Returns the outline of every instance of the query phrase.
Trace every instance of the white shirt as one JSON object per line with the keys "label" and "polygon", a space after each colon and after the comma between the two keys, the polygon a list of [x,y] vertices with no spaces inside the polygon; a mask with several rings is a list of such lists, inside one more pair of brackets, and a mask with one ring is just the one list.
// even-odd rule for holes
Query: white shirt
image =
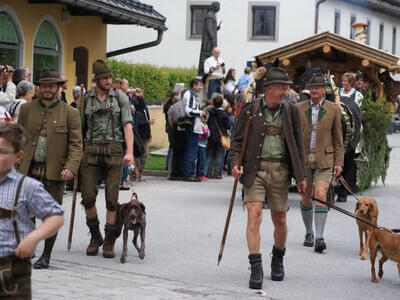
{"label": "white shirt", "polygon": [[357,104],[360,108],[361,105],[361,101],[360,100],[364,98],[362,94],[361,93],[357,91],[353,88],[348,92],[345,92],[343,88],[340,88],[339,91],[339,96],[350,97],[348,98],[352,97],[353,93],[356,93],[354,99]]}
{"label": "white shirt", "polygon": [[216,60],[214,56],[211,56],[204,61],[204,72],[205,74],[209,74],[210,70],[211,67],[215,68],[216,70],[212,73],[209,75],[217,76],[218,78],[222,78],[224,75],[222,71],[222,67],[220,66],[217,70],[217,66],[218,64],[220,65],[225,62],[223,60],[220,56]]}
{"label": "white shirt", "polygon": [[236,82],[233,80],[228,80],[224,85],[224,91],[228,93],[232,94],[236,86]]}
{"label": "white shirt", "polygon": [[186,111],[187,116],[195,118],[194,119],[193,133],[200,134],[202,134],[201,123],[201,115],[202,111],[200,110],[200,106],[199,102],[196,97],[196,94],[193,94],[193,97],[191,97],[191,92],[192,91],[188,90],[184,93],[183,100],[186,105],[185,109]]}
{"label": "white shirt", "polygon": [[312,115],[312,127],[310,145],[310,151],[314,152],[316,148],[316,144],[317,132],[316,128],[318,120],[319,112],[321,105],[320,103],[316,104],[314,104],[311,100],[310,102]]}
{"label": "white shirt", "polygon": [[16,86],[13,82],[9,81],[7,84],[6,92],[0,92],[0,105],[4,105],[3,106],[11,104],[15,99],[16,97]]}

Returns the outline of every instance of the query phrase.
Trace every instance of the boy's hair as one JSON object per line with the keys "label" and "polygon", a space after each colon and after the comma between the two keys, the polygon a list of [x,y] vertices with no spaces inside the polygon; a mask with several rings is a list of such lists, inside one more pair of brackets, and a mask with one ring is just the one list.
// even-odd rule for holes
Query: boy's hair
{"label": "boy's hair", "polygon": [[222,95],[215,93],[214,94],[212,98],[214,107],[218,108],[222,106],[223,102],[223,98]]}
{"label": "boy's hair", "polygon": [[246,74],[250,74],[251,72],[251,68],[250,67],[246,67],[244,70],[245,75]]}
{"label": "boy's hair", "polygon": [[22,150],[25,143],[25,139],[24,130],[22,126],[16,123],[12,123],[0,122],[0,138],[2,138],[8,143],[12,146],[15,152],[16,153]]}

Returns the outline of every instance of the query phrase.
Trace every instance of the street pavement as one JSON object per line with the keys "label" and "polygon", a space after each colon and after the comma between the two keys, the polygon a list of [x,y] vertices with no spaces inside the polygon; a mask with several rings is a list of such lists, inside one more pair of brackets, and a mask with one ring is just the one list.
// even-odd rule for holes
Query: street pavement
{"label": "street pavement", "polygon": [[[33,299],[191,299],[360,299],[398,299],[400,295],[400,281],[395,262],[387,261],[384,266],[384,277],[377,283],[370,283],[370,260],[361,261],[358,256],[359,248],[358,231],[355,220],[332,209],[329,213],[325,234],[328,250],[323,254],[314,253],[312,248],[303,247],[304,229],[299,206],[299,195],[293,193],[289,194],[290,209],[287,216],[288,228],[287,252],[284,261],[286,276],[283,282],[270,281],[270,254],[273,243],[273,229],[268,210],[264,210],[262,229],[262,247],[264,271],[264,286],[262,292],[248,289],[249,269],[245,235],[246,215],[241,202],[239,188],[221,264],[217,266],[218,251],[233,183],[232,177],[199,183],[169,181],[160,177],[147,177],[147,181],[135,184],[134,189],[146,206],[147,220],[146,257],[141,261],[131,243],[129,243],[127,262],[122,265],[119,260],[122,249],[122,237],[116,242],[116,258],[107,260],[100,255],[88,258],[85,253],[89,238],[83,210],[78,201],[76,210],[75,227],[71,252],[67,252],[67,237],[72,198],[71,194],[65,195],[64,202],[66,222],[59,234],[49,270],[32,270]],[[380,183],[361,194],[376,198],[379,208],[378,224],[390,228],[400,228],[400,204],[399,200],[400,186],[399,166],[400,152],[400,135],[395,134],[388,136],[392,148],[390,166],[385,186]],[[101,223],[104,227],[105,215],[104,190],[100,190],[97,203]],[[350,211],[354,211],[356,200],[349,196],[349,202],[336,204]],[[130,192],[120,192],[120,202],[129,202]],[[38,256],[41,252],[42,242],[37,251]]]}

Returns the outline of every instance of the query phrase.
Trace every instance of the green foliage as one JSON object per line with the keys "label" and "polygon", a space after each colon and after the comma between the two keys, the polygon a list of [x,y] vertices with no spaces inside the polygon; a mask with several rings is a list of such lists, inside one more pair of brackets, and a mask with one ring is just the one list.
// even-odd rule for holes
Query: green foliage
{"label": "green foliage", "polygon": [[391,149],[388,145],[387,136],[387,132],[390,125],[391,119],[386,110],[383,101],[374,102],[369,99],[363,99],[361,108],[362,112],[362,118],[363,130],[360,142],[361,143],[362,155],[367,158],[367,162],[360,162],[357,166],[357,183],[359,191],[365,190],[370,187],[372,183],[377,183],[380,178],[384,184],[389,164],[389,158]]}
{"label": "green foliage", "polygon": [[157,67],[152,65],[140,64],[130,64],[112,59],[107,62],[114,72],[116,77],[127,78],[129,82],[130,86],[142,88],[145,93],[146,102],[149,104],[160,104],[169,97],[174,85],[178,82],[185,83],[185,86],[188,86],[191,79],[196,76],[197,70],[193,68],[189,69],[179,68]]}

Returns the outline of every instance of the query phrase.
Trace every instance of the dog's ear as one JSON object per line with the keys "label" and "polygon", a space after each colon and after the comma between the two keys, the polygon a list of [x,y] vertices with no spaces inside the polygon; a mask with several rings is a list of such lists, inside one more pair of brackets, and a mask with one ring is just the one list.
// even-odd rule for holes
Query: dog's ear
{"label": "dog's ear", "polygon": [[360,200],[358,200],[357,204],[356,202],[355,212],[356,214],[359,208],[360,202],[359,204]]}
{"label": "dog's ear", "polygon": [[370,203],[369,214],[371,217],[377,217],[379,213],[379,212],[376,201],[372,199],[370,199]]}
{"label": "dog's ear", "polygon": [[121,205],[120,204],[118,212],[119,218],[122,221],[124,217],[125,213],[125,211],[127,207],[129,204],[130,203],[125,203]]}
{"label": "dog's ear", "polygon": [[141,207],[143,213],[146,214],[145,210],[145,206],[142,202],[138,202],[140,203],[140,207]]}

